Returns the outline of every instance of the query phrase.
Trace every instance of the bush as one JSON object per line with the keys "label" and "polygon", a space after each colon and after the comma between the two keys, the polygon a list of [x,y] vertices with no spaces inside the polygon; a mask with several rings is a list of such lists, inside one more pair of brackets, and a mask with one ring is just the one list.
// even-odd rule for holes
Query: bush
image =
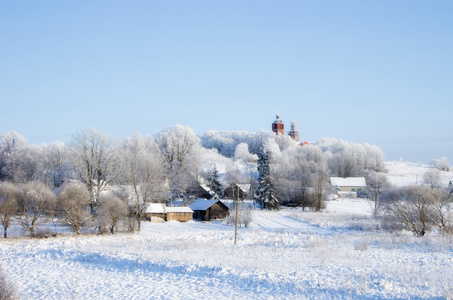
{"label": "bush", "polygon": [[448,163],[448,161],[446,157],[441,157],[440,159],[436,159],[432,160],[431,165],[436,168],[442,171],[450,171],[450,167]]}
{"label": "bush", "polygon": [[117,228],[117,225],[127,218],[128,214],[128,207],[126,203],[118,197],[112,194],[104,194],[101,198],[101,204],[98,211],[99,231],[100,234],[106,233],[107,228],[112,235],[114,232]]}
{"label": "bush", "polygon": [[[250,205],[242,203],[243,204],[239,204],[238,217],[238,222],[239,226],[241,226],[248,227],[248,226],[252,220],[251,207]],[[228,224],[230,225],[235,224],[236,220],[236,204],[234,204],[230,209],[229,213],[226,219]]]}
{"label": "bush", "polygon": [[66,224],[72,228],[75,233],[79,235],[82,228],[86,226],[89,222],[91,217],[89,212],[87,208],[90,202],[90,196],[85,186],[81,184],[66,184],[58,190],[57,193],[57,209],[59,213],[64,219]]}
{"label": "bush", "polygon": [[443,190],[417,186],[412,186],[395,189],[382,194],[380,198],[383,201],[385,210],[385,216],[383,219],[383,228],[390,229],[404,229],[412,232],[418,236],[423,236],[433,226],[439,227],[442,231],[447,232],[451,229],[451,214],[446,213],[445,205],[448,204],[449,198]]}
{"label": "bush", "polygon": [[7,300],[18,299],[18,298],[15,286],[7,279],[5,274],[3,273],[1,269],[0,270],[0,300]]}

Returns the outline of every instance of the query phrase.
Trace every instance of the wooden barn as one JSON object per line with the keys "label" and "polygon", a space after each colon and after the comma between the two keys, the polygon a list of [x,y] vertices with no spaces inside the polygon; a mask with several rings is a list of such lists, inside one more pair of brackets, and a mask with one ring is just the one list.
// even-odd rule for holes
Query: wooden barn
{"label": "wooden barn", "polygon": [[145,213],[146,219],[155,222],[162,222],[166,221],[175,220],[181,222],[185,222],[193,219],[193,211],[188,207],[167,207],[163,204],[157,203],[149,203],[145,209]]}
{"label": "wooden barn", "polygon": [[166,218],[165,205],[160,203],[148,203],[145,209],[145,216],[147,220],[154,222],[162,222],[166,220]]}
{"label": "wooden barn", "polygon": [[188,207],[166,207],[166,221],[175,220],[180,222],[184,222],[189,221],[193,219],[193,214],[194,214],[193,210]]}
{"label": "wooden barn", "polygon": [[228,215],[229,209],[224,203],[219,200],[214,199],[210,200],[203,198],[199,198],[191,204],[190,203],[189,208],[193,210],[193,218],[197,220],[208,221],[218,219],[224,219]]}

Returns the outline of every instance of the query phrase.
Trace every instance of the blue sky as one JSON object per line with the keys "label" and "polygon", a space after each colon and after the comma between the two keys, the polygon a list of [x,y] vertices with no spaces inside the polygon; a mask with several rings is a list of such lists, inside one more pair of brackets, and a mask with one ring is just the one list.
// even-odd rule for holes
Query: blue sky
{"label": "blue sky", "polygon": [[0,1],[0,85],[1,109],[0,134],[13,129],[35,144],[70,140],[73,132],[93,126],[120,139],[138,133],[153,135],[165,128],[178,124],[189,126],[200,135],[209,130],[245,130],[252,132],[270,128],[278,111],[288,131],[292,120],[296,122],[302,140],[315,141],[325,137],[333,137],[351,142],[375,144],[383,150],[387,159],[427,163],[432,159],[447,156],[453,163],[453,1],[171,1]]}

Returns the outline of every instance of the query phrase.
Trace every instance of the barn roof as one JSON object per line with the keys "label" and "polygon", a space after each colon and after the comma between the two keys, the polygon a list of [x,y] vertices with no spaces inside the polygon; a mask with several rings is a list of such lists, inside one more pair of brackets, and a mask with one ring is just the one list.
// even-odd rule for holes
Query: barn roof
{"label": "barn roof", "polygon": [[332,186],[349,187],[367,187],[365,177],[345,177],[347,178],[339,177],[331,177],[330,180]]}
{"label": "barn roof", "polygon": [[166,209],[164,204],[160,203],[148,203],[146,209],[145,208],[145,213],[165,213],[165,209]]}
{"label": "barn roof", "polygon": [[191,204],[189,206],[193,211],[198,210],[205,210],[209,208],[216,203],[220,201],[215,199],[208,200],[204,198],[199,198],[196,200]]}
{"label": "barn roof", "polygon": [[189,207],[165,207],[167,213],[183,213],[188,212],[186,213],[191,213],[194,211]]}
{"label": "barn roof", "polygon": [[242,191],[247,192],[250,190],[251,184],[238,184],[238,185]]}
{"label": "barn roof", "polygon": [[165,204],[157,203],[148,203],[146,209],[145,208],[145,213],[164,214],[170,212],[174,213],[179,212],[193,212],[193,210],[188,207],[166,207]]}

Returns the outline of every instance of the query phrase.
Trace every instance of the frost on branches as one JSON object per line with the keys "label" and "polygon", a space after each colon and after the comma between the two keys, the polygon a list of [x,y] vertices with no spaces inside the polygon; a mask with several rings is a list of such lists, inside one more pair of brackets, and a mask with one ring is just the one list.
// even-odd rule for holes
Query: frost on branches
{"label": "frost on branches", "polygon": [[255,199],[259,204],[262,209],[279,209],[279,204],[278,200],[274,195],[274,187],[271,179],[270,172],[270,162],[272,155],[269,149],[265,151],[261,151],[258,155],[258,167],[257,165],[259,175],[258,180],[259,185],[256,191],[255,195]]}

